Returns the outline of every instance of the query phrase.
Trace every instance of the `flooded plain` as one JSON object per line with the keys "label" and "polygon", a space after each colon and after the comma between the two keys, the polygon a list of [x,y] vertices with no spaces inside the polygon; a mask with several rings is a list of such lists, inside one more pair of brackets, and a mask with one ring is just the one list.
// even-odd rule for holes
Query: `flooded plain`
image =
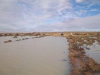
{"label": "flooded plain", "polygon": [[100,64],[100,44],[96,41],[91,45],[86,46],[90,49],[88,50],[89,49],[85,49],[86,55],[92,58],[98,63]]}
{"label": "flooded plain", "polygon": [[[66,38],[62,37],[57,37],[49,36],[41,38],[34,38],[26,36],[28,37],[26,38],[30,38],[26,40],[21,40],[26,37],[24,37],[12,38],[12,36],[7,36],[9,37],[0,37],[0,75],[69,75],[70,73],[69,57],[68,56],[69,52],[68,47],[68,43]],[[8,40],[12,40],[12,42],[6,43],[3,42]],[[19,41],[15,41],[19,39],[20,39],[22,39]]]}
{"label": "flooded plain", "polygon": [[[100,64],[100,46],[99,41],[98,43],[95,39],[95,42],[91,45],[89,45],[86,47],[90,49],[85,49],[86,55],[92,58],[99,64]],[[100,75],[100,72],[96,73],[93,75]]]}

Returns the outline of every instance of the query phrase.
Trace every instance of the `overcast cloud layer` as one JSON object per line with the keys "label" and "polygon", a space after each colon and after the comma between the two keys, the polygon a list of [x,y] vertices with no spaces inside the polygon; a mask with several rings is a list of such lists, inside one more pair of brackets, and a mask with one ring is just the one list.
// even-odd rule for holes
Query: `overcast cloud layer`
{"label": "overcast cloud layer", "polygon": [[100,31],[100,0],[0,0],[0,32],[26,32],[43,31],[79,31],[77,30],[82,31]]}

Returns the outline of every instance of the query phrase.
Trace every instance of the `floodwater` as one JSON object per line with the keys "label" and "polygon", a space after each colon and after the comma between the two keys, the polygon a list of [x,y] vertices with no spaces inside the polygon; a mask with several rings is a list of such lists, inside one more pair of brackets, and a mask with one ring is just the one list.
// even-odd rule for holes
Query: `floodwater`
{"label": "floodwater", "polygon": [[[100,64],[100,43],[99,45],[97,41],[96,41],[92,44],[94,45],[86,46],[90,49],[89,50],[85,49],[86,55],[87,55],[92,58],[99,64]],[[95,73],[95,75],[100,75],[100,71],[99,73]]]}
{"label": "floodwater", "polygon": [[88,56],[93,58],[96,62],[100,64],[100,43],[99,45],[97,41],[96,41],[93,43],[93,45],[88,46],[90,45],[86,46],[90,49],[89,50],[85,49],[86,53],[87,56],[88,54]]}
{"label": "floodwater", "polygon": [[[25,37],[12,38],[12,36],[8,36],[10,37],[0,37],[0,75],[69,75],[70,73],[70,68],[68,54],[69,54],[68,47],[68,43],[66,38],[62,37],[55,37],[51,36],[40,38],[34,38],[26,36],[29,38],[30,38],[30,39],[18,41],[14,41],[17,39],[21,39]],[[6,43],[3,42],[8,40],[12,40],[12,42]]]}

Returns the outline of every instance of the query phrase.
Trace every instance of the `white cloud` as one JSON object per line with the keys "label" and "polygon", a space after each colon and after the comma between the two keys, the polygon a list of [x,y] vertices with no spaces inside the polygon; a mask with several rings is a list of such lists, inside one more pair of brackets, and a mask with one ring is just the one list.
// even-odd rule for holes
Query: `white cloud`
{"label": "white cloud", "polygon": [[98,11],[98,9],[90,9],[92,10],[88,10],[91,11]]}
{"label": "white cloud", "polygon": [[[83,18],[72,19],[64,21],[59,23],[55,23],[46,25],[37,26],[37,29],[42,29],[45,31],[74,31],[81,30],[79,31],[90,30],[97,30],[98,31],[99,30],[100,32],[100,24],[99,19],[100,21],[100,15],[97,15],[95,16]],[[35,30],[37,31],[39,30]],[[42,31],[43,30],[41,30],[41,31]]]}
{"label": "white cloud", "polygon": [[[87,12],[86,10],[74,11],[73,6],[73,4],[69,1],[71,0],[0,0],[0,31],[24,31],[29,29],[29,31],[30,31],[34,29],[36,31],[40,30],[41,32],[42,30],[47,31],[59,30],[63,29],[61,30],[66,30],[66,28],[64,27],[66,27],[70,28],[70,24],[72,29],[74,28],[76,28],[81,25],[82,25],[81,22],[83,23],[83,19],[77,19],[76,18],[79,18],[75,15],[78,14],[79,16],[86,13]],[[76,0],[76,2],[81,3],[88,2],[87,0]],[[92,4],[97,3],[99,3],[100,1],[98,0],[88,0],[92,2]],[[55,20],[56,21],[52,21],[54,22],[49,24],[48,23],[44,21],[48,20],[51,19]],[[65,20],[67,19],[69,21],[67,22],[69,25],[66,24],[64,23],[60,21]],[[94,20],[96,19],[92,19],[93,23],[92,24],[96,23],[99,23]],[[88,23],[88,22],[86,22],[86,26]],[[91,10],[89,11],[94,11],[92,10]],[[83,27],[85,25],[84,23]],[[76,19],[77,20],[73,20],[75,19]],[[89,23],[91,24],[90,22]]]}
{"label": "white cloud", "polygon": [[100,4],[100,0],[74,0],[78,3],[83,3],[84,4],[85,3],[91,5],[96,4]]}
{"label": "white cloud", "polygon": [[96,4],[100,4],[100,0],[91,0],[92,3]]}
{"label": "white cloud", "polygon": [[86,10],[80,10],[75,12],[77,13],[76,14],[80,16],[86,13],[88,11]]}
{"label": "white cloud", "polygon": [[83,29],[87,28],[85,29],[100,29],[100,20],[99,22],[100,18],[100,15],[95,15],[97,16],[93,16],[84,18],[75,19],[71,21],[67,21],[66,20],[65,25],[69,25],[70,27],[74,27],[72,26],[76,27],[77,30],[79,26],[80,30],[81,29],[85,28]]}
{"label": "white cloud", "polygon": [[85,1],[83,0],[76,0],[77,3],[81,3]]}
{"label": "white cloud", "polygon": [[18,28],[26,26],[26,27],[31,25],[35,25],[35,24],[39,25],[47,19],[49,19],[53,17],[59,17],[57,16],[62,15],[62,11],[68,10],[72,10],[72,7],[70,2],[68,1],[70,0],[0,0],[0,26],[3,27],[1,26],[5,24],[8,28],[11,26],[15,27],[17,31]]}

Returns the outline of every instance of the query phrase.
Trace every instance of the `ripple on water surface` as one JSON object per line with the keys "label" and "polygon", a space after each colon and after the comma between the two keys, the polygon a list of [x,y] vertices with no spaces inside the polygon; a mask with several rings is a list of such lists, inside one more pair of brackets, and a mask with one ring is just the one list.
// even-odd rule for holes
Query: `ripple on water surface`
{"label": "ripple on water surface", "polygon": [[[69,75],[70,73],[70,69],[68,55],[68,46],[67,39],[63,37],[57,37],[47,36],[49,37],[37,38],[31,39],[33,38],[31,38],[27,40],[21,40],[20,42],[18,41],[7,43],[3,43],[3,41],[8,40],[13,40],[13,41],[17,39],[21,39],[24,37],[19,37],[15,39],[16,38],[8,37],[1,37],[0,40],[1,44],[0,42],[0,75]],[[62,60],[67,60],[65,61]]]}

